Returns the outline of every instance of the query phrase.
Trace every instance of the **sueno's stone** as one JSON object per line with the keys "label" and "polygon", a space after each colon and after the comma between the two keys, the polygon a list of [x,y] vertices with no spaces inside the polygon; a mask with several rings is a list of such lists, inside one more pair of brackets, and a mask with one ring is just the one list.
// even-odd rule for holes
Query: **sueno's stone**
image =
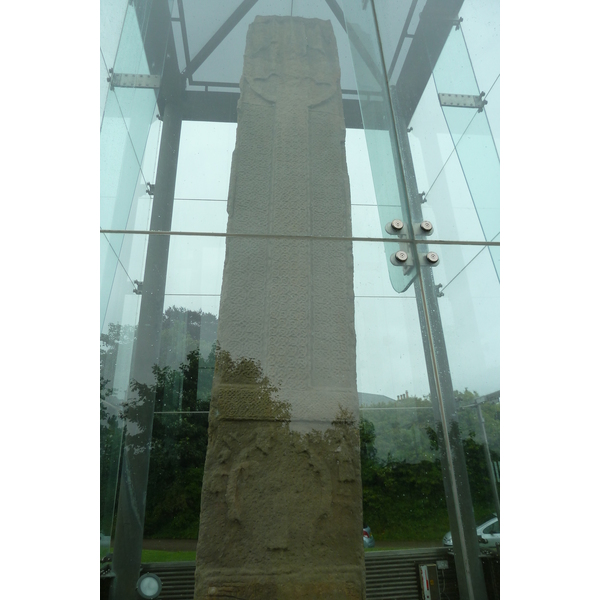
{"label": "sueno's stone", "polygon": [[219,317],[218,345],[210,413],[209,440],[203,483],[196,577],[195,600],[223,597],[246,599],[361,599],[365,597],[354,317],[352,243],[318,237],[350,238],[350,197],[344,145],[345,135],[337,48],[331,23],[315,19],[258,17],[249,28],[239,102],[237,140],[232,165],[228,209],[228,233],[262,234],[228,238]]}

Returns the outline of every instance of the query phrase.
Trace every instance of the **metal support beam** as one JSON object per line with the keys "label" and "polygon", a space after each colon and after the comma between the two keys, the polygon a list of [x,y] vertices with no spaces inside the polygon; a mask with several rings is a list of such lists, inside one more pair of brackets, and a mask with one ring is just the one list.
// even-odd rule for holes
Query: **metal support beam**
{"label": "metal support beam", "polygon": [[132,74],[116,73],[111,73],[111,76],[107,79],[110,83],[111,90],[116,87],[133,88],[144,88],[159,89],[161,85],[161,79],[159,75]]}
{"label": "metal support beam", "polygon": [[140,33],[143,40],[145,56],[150,74],[155,75],[162,75],[165,62],[165,49],[167,45],[169,37],[172,37],[172,28],[170,23],[171,11],[169,7],[168,0],[153,0],[149,2],[138,2],[132,3],[135,7],[137,17],[140,29]]}
{"label": "metal support beam", "polygon": [[346,27],[345,18],[342,10],[336,0],[325,0],[329,7],[340,24],[346,32]]}
{"label": "metal support beam", "polygon": [[477,108],[480,113],[488,101],[483,99],[484,94],[483,92],[478,95],[471,95],[447,93],[439,93],[438,95],[441,106],[465,108]]}
{"label": "metal support beam", "polygon": [[464,0],[428,0],[425,6],[398,79],[396,86],[398,92],[403,119],[407,126],[410,122],[450,32],[455,23]]}
{"label": "metal support beam", "polygon": [[[189,52],[189,43],[187,33],[187,25],[184,12],[183,0],[177,0],[178,11],[181,29],[183,46],[184,51],[184,55],[186,66],[186,69],[189,64],[191,60]],[[187,80],[191,83],[192,74],[190,74]]]}
{"label": "metal support beam", "polygon": [[[181,98],[182,120],[187,121],[203,121],[237,123],[237,107],[240,94],[238,90],[232,92],[212,91],[184,91]],[[345,98],[343,102],[343,106],[346,128],[363,129],[363,124],[358,100]]]}
{"label": "metal support beam", "polygon": [[[149,236],[142,292],[139,322],[130,378],[138,385],[137,390],[131,390],[125,408],[125,428],[122,465],[112,568],[115,576],[111,589],[111,600],[140,600],[135,588],[140,571],[146,499],[154,407],[154,396],[150,389],[154,382],[152,367],[158,363],[170,236]],[[150,229],[170,231],[173,207],[177,163],[182,123],[180,106],[170,101],[165,106]]]}
{"label": "metal support beam", "polygon": [[248,12],[251,10],[258,0],[243,0],[238,7],[190,62],[183,71],[181,75],[185,79],[190,78],[205,61]]}
{"label": "metal support beam", "polygon": [[412,38],[413,36],[408,34],[408,28],[410,25],[418,0],[412,0],[412,2],[407,15],[398,43],[388,70],[388,79],[390,79],[392,75],[394,69],[403,43],[405,38]]}
{"label": "metal support beam", "polygon": [[368,68],[382,90],[384,89],[387,83],[382,76],[382,73],[364,45],[360,38],[355,31],[352,25],[347,23],[343,11],[336,0],[325,0],[325,1],[342,27],[347,33],[350,43],[355,47],[365,64]]}

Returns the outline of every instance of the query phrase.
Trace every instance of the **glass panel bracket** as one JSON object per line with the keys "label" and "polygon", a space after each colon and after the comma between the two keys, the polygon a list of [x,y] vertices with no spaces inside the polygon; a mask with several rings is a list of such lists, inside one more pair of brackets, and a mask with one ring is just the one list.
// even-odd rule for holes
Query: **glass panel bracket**
{"label": "glass panel bracket", "polygon": [[[431,267],[439,265],[439,257],[437,253],[433,252],[416,252],[411,248],[406,225],[399,219],[395,219],[386,225],[384,230],[391,235],[396,235],[401,240],[399,245],[400,249],[390,256],[390,260],[393,265],[403,267],[403,273],[406,275],[412,271],[415,265],[415,254],[417,262],[423,267]],[[429,221],[422,221],[421,223],[413,224],[413,236],[429,236],[434,232],[433,224]]]}
{"label": "glass panel bracket", "polygon": [[110,83],[110,88],[112,91],[115,87],[134,88],[159,89],[161,84],[161,78],[159,75],[137,74],[114,73],[112,69],[109,69],[109,75],[106,80]]}
{"label": "glass panel bracket", "polygon": [[449,93],[439,93],[438,95],[441,107],[452,107],[473,108],[477,108],[479,112],[483,111],[484,106],[487,104],[487,100],[482,99],[486,92],[481,92],[480,95],[451,94]]}

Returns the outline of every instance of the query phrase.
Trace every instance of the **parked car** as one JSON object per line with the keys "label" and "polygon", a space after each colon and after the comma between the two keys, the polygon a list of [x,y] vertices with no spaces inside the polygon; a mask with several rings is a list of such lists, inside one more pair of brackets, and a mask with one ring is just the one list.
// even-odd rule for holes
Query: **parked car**
{"label": "parked car", "polygon": [[[479,521],[476,529],[479,542],[479,546],[481,550],[491,551],[495,551],[499,548],[500,542],[500,530],[498,518],[496,514],[492,514]],[[442,542],[445,547],[452,547],[453,544],[451,532],[447,532],[444,536]]]}
{"label": "parked car", "polygon": [[371,548],[375,546],[375,541],[372,533],[370,527],[366,526],[364,527],[363,528],[363,542],[364,548]]}

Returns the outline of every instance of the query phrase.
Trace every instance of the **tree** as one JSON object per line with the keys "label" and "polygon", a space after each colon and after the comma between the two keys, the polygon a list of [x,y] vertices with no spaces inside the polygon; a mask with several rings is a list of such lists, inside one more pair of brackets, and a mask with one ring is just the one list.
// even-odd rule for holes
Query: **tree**
{"label": "tree", "polygon": [[[382,403],[373,407],[387,410],[364,411],[360,422],[364,520],[373,530],[376,538],[398,540],[439,540],[449,528],[438,443],[438,435],[430,401],[426,398],[413,397],[394,402]],[[475,408],[459,409],[459,424],[476,518],[494,511],[492,488],[487,469],[480,425]],[[499,405],[483,405],[485,423],[493,461],[499,461]],[[460,408],[474,403],[477,392],[454,392]]]}
{"label": "tree", "polygon": [[[137,393],[138,401],[154,401],[154,415],[147,501],[145,535],[167,537],[197,537],[201,486],[207,440],[208,415],[200,413],[208,411],[214,370],[217,318],[212,314],[170,306],[163,315],[159,364],[153,366],[154,383],[148,387],[131,380],[129,389]],[[101,526],[104,534],[110,534],[114,500],[118,495],[116,490],[123,432],[122,411],[127,405],[128,390],[116,389],[114,384],[118,376],[118,368],[129,368],[136,338],[136,328],[112,323],[101,337],[101,495],[102,499]]]}

